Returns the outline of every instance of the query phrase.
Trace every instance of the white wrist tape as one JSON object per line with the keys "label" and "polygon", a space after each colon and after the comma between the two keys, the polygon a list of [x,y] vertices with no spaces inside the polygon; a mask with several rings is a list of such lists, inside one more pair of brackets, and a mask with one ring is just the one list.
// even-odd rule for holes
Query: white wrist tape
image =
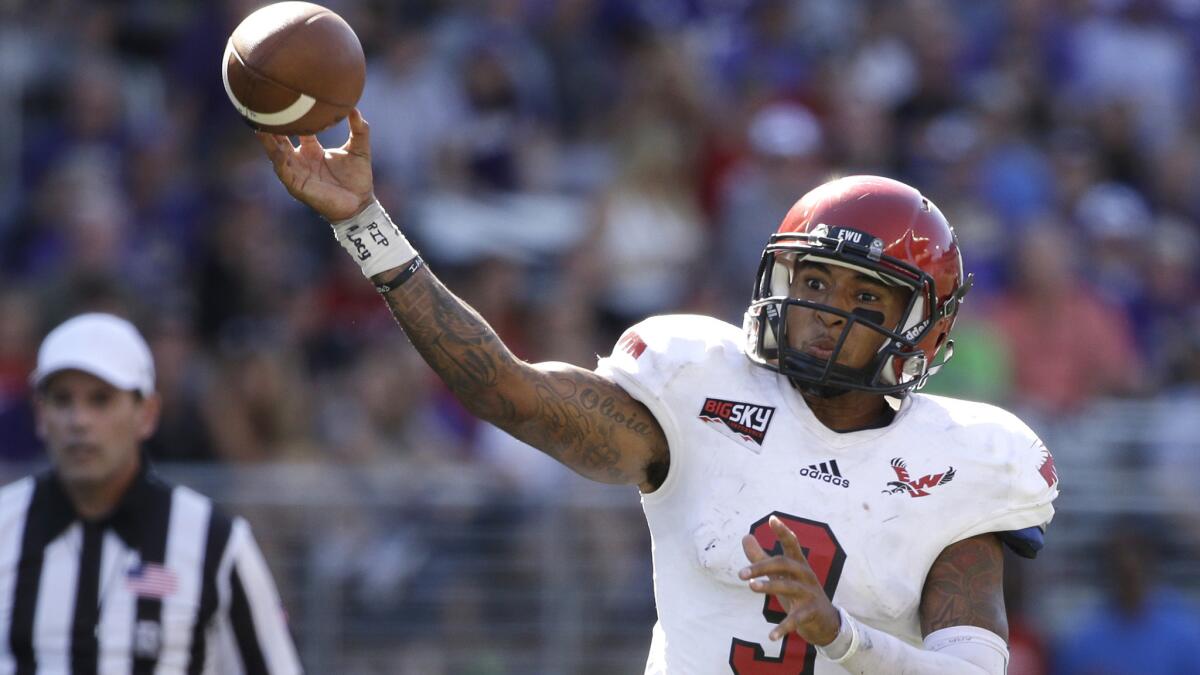
{"label": "white wrist tape", "polygon": [[370,278],[380,273],[406,265],[419,254],[399,230],[376,199],[361,212],[349,219],[332,223],[335,238],[360,266],[365,277]]}
{"label": "white wrist tape", "polygon": [[838,634],[832,642],[824,646],[816,646],[817,650],[824,656],[835,663],[846,656],[852,647],[856,647],[857,641],[857,634],[854,621],[844,609],[838,608],[841,619],[841,623]]}
{"label": "white wrist tape", "polygon": [[924,645],[926,650],[952,656],[980,667],[985,673],[1002,673],[1006,671],[1009,655],[1007,643],[999,635],[980,627],[964,625],[937,630],[924,637]]}
{"label": "white wrist tape", "polygon": [[956,626],[936,631],[925,637],[924,650],[911,645],[889,634],[861,623],[839,608],[843,623],[835,640],[824,647],[816,647],[820,654],[854,675],[900,674],[919,673],[926,675],[1004,675],[1007,667],[1008,655],[1007,645],[1002,638],[988,630],[972,626]]}

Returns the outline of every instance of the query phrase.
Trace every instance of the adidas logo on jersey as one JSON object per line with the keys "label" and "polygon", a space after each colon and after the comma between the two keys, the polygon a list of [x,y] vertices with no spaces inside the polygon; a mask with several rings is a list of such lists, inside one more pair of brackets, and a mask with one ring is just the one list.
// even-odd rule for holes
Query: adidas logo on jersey
{"label": "adidas logo on jersey", "polygon": [[836,460],[829,460],[829,461],[811,465],[800,470],[800,476],[808,477],[845,488],[850,488],[850,483],[848,479],[842,477]]}

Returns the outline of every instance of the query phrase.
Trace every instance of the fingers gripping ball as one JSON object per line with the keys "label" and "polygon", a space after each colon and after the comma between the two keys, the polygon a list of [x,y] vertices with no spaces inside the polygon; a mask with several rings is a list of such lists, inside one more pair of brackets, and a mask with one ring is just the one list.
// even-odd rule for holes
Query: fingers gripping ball
{"label": "fingers gripping ball", "polygon": [[222,75],[226,93],[237,110],[256,130],[285,135],[305,135],[314,134],[340,121],[355,107],[362,93],[365,81],[365,57],[356,34],[340,16],[322,6],[305,2],[280,2],[260,8],[244,19],[228,40],[222,64]]}

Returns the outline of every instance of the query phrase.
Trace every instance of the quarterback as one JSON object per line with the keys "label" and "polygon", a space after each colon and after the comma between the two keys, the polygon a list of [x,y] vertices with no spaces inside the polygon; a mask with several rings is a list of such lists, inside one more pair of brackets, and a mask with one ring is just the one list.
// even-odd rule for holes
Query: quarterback
{"label": "quarterback", "polygon": [[828,182],[801,197],[768,239],[742,329],[702,316],[657,316],[629,328],[594,371],[562,363],[527,364],[514,356],[479,315],[441,285],[374,198],[367,123],[356,110],[350,117],[350,139],[338,149],[324,149],[314,137],[302,137],[297,148],[285,136],[258,136],[287,191],[332,223],[335,236],[375,284],[410,340],[468,409],[588,478],[638,485],[652,537],[658,617],[645,672],[683,674],[1002,674],[1007,667],[1007,622],[1001,589],[1004,545],[1030,558],[1040,549],[1058,491],[1053,459],[1034,433],[1011,414],[987,405],[915,393],[952,355],[951,327],[969,285],[954,232],[936,206],[915,189],[884,177],[856,176]]}

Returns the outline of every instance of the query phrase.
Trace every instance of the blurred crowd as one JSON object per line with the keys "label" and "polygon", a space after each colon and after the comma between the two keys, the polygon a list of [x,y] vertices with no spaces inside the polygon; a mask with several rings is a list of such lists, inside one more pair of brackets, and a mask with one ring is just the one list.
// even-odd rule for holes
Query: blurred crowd
{"label": "blurred crowd", "polygon": [[[976,283],[959,320],[957,357],[929,390],[1005,404],[1038,426],[1080,414],[1096,397],[1162,398],[1200,404],[1200,51],[1200,2],[1193,0],[449,0],[327,0],[358,32],[369,63],[361,109],[371,125],[377,195],[450,288],[479,310],[521,358],[593,364],[625,327],[648,315],[678,311],[712,314],[740,325],[762,248],[788,207],[806,190],[836,175],[874,172],[910,182],[939,204],[955,226]],[[241,463],[297,460],[369,465],[401,458],[428,467],[491,466],[516,495],[535,496],[563,488],[560,470],[464,413],[409,347],[372,288],[333,242],[327,224],[288,197],[223,91],[219,68],[226,37],[261,2],[244,0],[19,0],[0,4],[0,457],[16,463],[41,456],[29,415],[27,377],[45,329],[84,308],[128,315],[145,331],[156,353],[165,419],[149,450],[156,460]],[[344,123],[320,136],[328,146],[345,140]],[[1194,420],[1178,431],[1187,443],[1196,437]],[[1200,476],[1194,456],[1178,460]]]}

